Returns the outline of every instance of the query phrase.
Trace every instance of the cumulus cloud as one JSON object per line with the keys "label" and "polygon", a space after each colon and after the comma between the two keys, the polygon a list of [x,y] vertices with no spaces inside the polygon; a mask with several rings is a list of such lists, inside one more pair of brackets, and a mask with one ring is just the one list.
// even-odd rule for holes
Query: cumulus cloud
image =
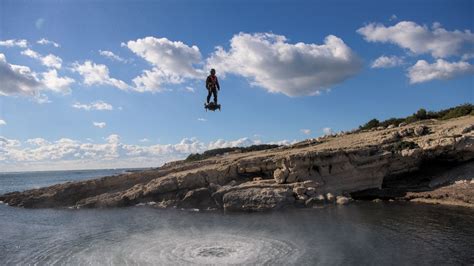
{"label": "cumulus cloud", "polygon": [[301,129],[300,132],[306,135],[310,135],[311,134],[311,130],[309,129]]}
{"label": "cumulus cloud", "polygon": [[44,66],[52,68],[60,69],[62,65],[62,59],[56,55],[50,54],[43,56],[40,54],[30,49],[27,49],[23,51],[22,50],[21,54],[39,60]]}
{"label": "cumulus cloud", "polygon": [[103,56],[112,60],[113,60],[121,62],[125,62],[126,60],[117,55],[110,51],[104,50],[99,50],[99,54]]}
{"label": "cumulus cloud", "polygon": [[111,78],[109,74],[109,70],[107,66],[102,64],[97,64],[87,59],[84,63],[75,62],[73,65],[72,70],[80,74],[84,79],[84,84],[89,86],[94,85],[109,85],[120,89],[125,90],[129,89],[129,85],[127,85],[124,81],[113,78]]}
{"label": "cumulus cloud", "polygon": [[9,47],[15,47],[26,48],[28,46],[28,42],[26,40],[22,39],[19,40],[15,39],[9,39],[11,40],[0,41],[0,46]]}
{"label": "cumulus cloud", "polygon": [[53,41],[48,40],[48,39],[43,38],[39,40],[38,39],[37,43],[43,45],[51,45],[57,48],[61,46],[57,43]]}
{"label": "cumulus cloud", "polygon": [[141,39],[131,40],[121,45],[128,48],[138,56],[144,59],[152,65],[152,69],[143,71],[142,75],[136,77],[133,81],[135,85],[134,90],[141,92],[159,92],[164,90],[163,86],[168,83],[173,84],[178,84],[183,82],[187,79],[202,78],[203,72],[194,66],[201,63],[201,53],[197,46],[191,46],[179,41],[172,41],[166,38],[145,37]]}
{"label": "cumulus cloud", "polygon": [[445,80],[452,79],[459,76],[471,74],[474,74],[474,66],[467,62],[462,61],[458,62],[449,62],[439,58],[436,62],[431,64],[424,60],[418,60],[417,63],[408,69],[408,76],[411,83],[420,83],[429,81],[437,79],[440,80]]}
{"label": "cumulus cloud", "polygon": [[43,78],[41,80],[42,84],[48,88],[50,90],[55,92],[65,94],[69,94],[71,91],[71,87],[70,89],[71,84],[75,82],[75,80],[71,78],[66,76],[64,77],[59,77],[57,72],[56,69],[52,69],[48,71],[43,73],[42,74]]}
{"label": "cumulus cloud", "polygon": [[96,101],[89,104],[82,104],[78,102],[74,103],[72,106],[73,108],[86,110],[87,111],[95,110],[102,111],[106,110],[110,111],[113,110],[113,106],[110,104],[100,100],[101,101]]}
{"label": "cumulus cloud", "polygon": [[9,95],[32,96],[36,96],[40,93],[38,91],[42,85],[40,81],[37,78],[35,73],[31,71],[28,67],[19,65],[9,64],[6,60],[5,55],[0,53],[0,95],[9,96]]}
{"label": "cumulus cloud", "polygon": [[[23,143],[17,140],[0,137],[0,165],[5,171],[22,170],[33,170],[32,167],[36,167],[43,170],[50,169],[80,168],[131,167],[158,166],[171,160],[181,159],[192,153],[199,153],[209,149],[228,147],[245,146],[257,144],[261,144],[260,140],[251,140],[248,138],[243,138],[235,140],[218,140],[205,143],[195,138],[185,138],[175,144],[133,145],[123,143],[119,135],[113,134],[105,138],[103,142],[99,143],[93,143],[90,141],[80,141],[67,138],[63,138],[55,141],[49,141],[42,138],[29,139]],[[288,144],[292,142],[286,141],[279,142],[279,144]]]}
{"label": "cumulus cloud", "polygon": [[394,25],[387,27],[382,24],[376,23],[371,23],[358,29],[357,32],[363,36],[366,41],[371,42],[391,43],[397,45],[402,48],[406,49],[415,54],[430,54],[436,58],[445,58],[451,56],[461,56],[465,54],[472,54],[474,51],[474,34],[469,30],[460,31],[460,30],[449,31],[441,27],[440,23],[434,23],[432,27],[422,26],[410,21],[402,21]]}
{"label": "cumulus cloud", "polygon": [[106,123],[104,122],[93,122],[93,125],[96,127],[100,128],[104,128],[106,127]]}
{"label": "cumulus cloud", "polygon": [[1,119],[0,120],[0,126],[3,126],[7,124],[5,120]]}
{"label": "cumulus cloud", "polygon": [[397,56],[381,56],[372,62],[371,67],[372,68],[389,68],[398,66],[403,64],[404,63],[403,58],[401,58]]}
{"label": "cumulus cloud", "polygon": [[325,127],[324,129],[323,127],[323,131],[324,135],[330,135],[334,133],[332,129],[328,127]]}
{"label": "cumulus cloud", "polygon": [[241,33],[232,37],[230,44],[230,48],[227,52],[221,47],[217,47],[215,51],[207,61],[208,68],[214,67],[223,74],[230,73],[242,76],[249,79],[253,85],[257,85],[273,93],[281,93],[290,96],[316,95],[322,90],[329,88],[355,75],[361,68],[361,62],[357,55],[338,37],[330,35],[325,38],[324,44],[320,45],[300,42],[295,44],[288,43],[285,36],[268,33],[257,33],[253,34]]}

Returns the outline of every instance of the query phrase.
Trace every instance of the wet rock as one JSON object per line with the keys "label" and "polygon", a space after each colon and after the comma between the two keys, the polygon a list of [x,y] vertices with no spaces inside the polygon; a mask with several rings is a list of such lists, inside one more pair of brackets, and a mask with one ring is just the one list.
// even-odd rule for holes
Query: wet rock
{"label": "wet rock", "polygon": [[317,192],[316,188],[312,187],[308,187],[306,190],[305,194],[309,196],[309,197],[313,197],[317,196]]}
{"label": "wet rock", "polygon": [[331,193],[327,193],[326,196],[327,201],[330,202],[334,202],[335,198],[335,196]]}
{"label": "wet rock", "polygon": [[323,195],[318,195],[320,196],[312,197],[306,200],[305,205],[307,207],[312,208],[310,207],[320,206],[325,204],[325,199]]}
{"label": "wet rock", "polygon": [[279,209],[293,204],[295,201],[292,190],[283,188],[249,188],[247,189],[240,189],[226,193],[223,197],[223,206],[225,211],[259,211],[275,209]]}
{"label": "wet rock", "polygon": [[350,201],[350,199],[344,196],[337,196],[336,201],[337,204],[340,205],[345,205],[349,203]]}

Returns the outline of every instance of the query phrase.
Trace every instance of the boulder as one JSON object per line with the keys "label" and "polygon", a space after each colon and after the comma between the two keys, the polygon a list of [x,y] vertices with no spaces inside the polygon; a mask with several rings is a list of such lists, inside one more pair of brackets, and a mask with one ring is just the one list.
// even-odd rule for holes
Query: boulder
{"label": "boulder", "polygon": [[326,196],[327,201],[330,202],[334,202],[335,198],[335,196],[331,193],[327,193]]}
{"label": "boulder", "polygon": [[246,189],[240,189],[228,192],[223,197],[223,206],[225,211],[259,211],[275,209],[279,209],[294,204],[295,198],[291,189],[283,188],[248,188]]}
{"label": "boulder", "polygon": [[344,196],[337,196],[336,199],[336,203],[339,205],[345,205],[349,203],[350,201],[350,199]]}
{"label": "boulder", "polygon": [[414,128],[414,135],[417,136],[421,136],[427,133],[427,127],[423,126],[424,125],[419,125]]}
{"label": "boulder", "polygon": [[180,208],[189,209],[203,209],[216,208],[217,206],[214,200],[211,196],[211,193],[208,188],[198,188],[200,189],[196,189],[188,191],[182,200],[178,203],[178,207]]}

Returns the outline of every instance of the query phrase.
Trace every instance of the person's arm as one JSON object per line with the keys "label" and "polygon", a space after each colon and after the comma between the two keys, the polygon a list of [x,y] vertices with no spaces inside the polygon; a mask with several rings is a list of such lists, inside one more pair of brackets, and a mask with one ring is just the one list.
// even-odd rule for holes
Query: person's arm
{"label": "person's arm", "polygon": [[217,76],[216,79],[216,85],[218,90],[220,90],[220,87],[219,82]]}
{"label": "person's arm", "polygon": [[206,89],[210,90],[209,89],[210,77],[208,76],[206,80],[206,85],[205,83]]}

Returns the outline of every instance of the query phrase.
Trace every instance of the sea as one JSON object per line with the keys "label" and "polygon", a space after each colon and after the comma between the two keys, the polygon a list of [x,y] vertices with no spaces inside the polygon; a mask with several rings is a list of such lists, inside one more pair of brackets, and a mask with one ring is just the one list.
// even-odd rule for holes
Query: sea
{"label": "sea", "polygon": [[[328,206],[317,209],[301,209],[256,213],[225,213],[221,211],[207,211],[168,209],[157,209],[149,206],[103,209],[23,209],[0,204],[0,265],[189,265],[193,264],[216,265],[474,265],[474,211],[468,208],[394,202],[357,202],[344,206]],[[127,170],[121,169],[103,170],[32,172],[0,173],[0,194],[52,185],[59,183],[120,174]]]}

